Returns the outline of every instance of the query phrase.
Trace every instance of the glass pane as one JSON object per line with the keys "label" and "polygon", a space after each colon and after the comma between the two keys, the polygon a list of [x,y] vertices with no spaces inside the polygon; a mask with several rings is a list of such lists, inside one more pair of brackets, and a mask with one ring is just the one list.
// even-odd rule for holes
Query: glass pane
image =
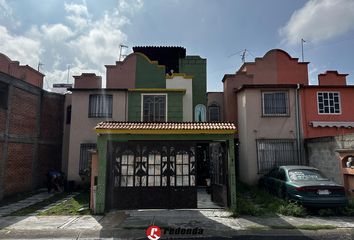
{"label": "glass pane", "polygon": [[187,165],[183,165],[183,175],[189,175],[189,166]]}
{"label": "glass pane", "polygon": [[140,177],[137,177],[136,175],[135,180],[135,186],[140,186]]}
{"label": "glass pane", "polygon": [[161,175],[161,167],[158,165],[156,165],[155,168],[155,175]]}
{"label": "glass pane", "polygon": [[155,174],[154,171],[154,165],[149,165],[148,175],[154,175]]}
{"label": "glass pane", "polygon": [[128,158],[128,164],[132,164],[130,165],[134,164],[134,155],[129,155]]}
{"label": "glass pane", "polygon": [[127,155],[122,155],[122,164],[127,164]]}
{"label": "glass pane", "polygon": [[183,164],[188,164],[189,162],[189,155],[187,154],[183,154]]}
{"label": "glass pane", "polygon": [[127,185],[127,177],[126,176],[122,176],[121,179],[121,186],[124,187]]}
{"label": "glass pane", "polygon": [[189,176],[183,176],[183,186],[189,186]]}
{"label": "glass pane", "polygon": [[182,164],[182,155],[181,154],[177,154],[176,157],[176,163],[178,164]]}
{"label": "glass pane", "polygon": [[128,175],[134,175],[134,169],[133,165],[129,165],[128,168]]}
{"label": "glass pane", "polygon": [[149,164],[154,164],[155,156],[156,155],[151,154],[150,153],[148,157],[149,159]]}
{"label": "glass pane", "polygon": [[160,154],[156,154],[155,157],[155,164],[161,164],[161,155]]}
{"label": "glass pane", "polygon": [[128,176],[127,179],[128,179],[127,184],[127,186],[133,186],[133,176]]}
{"label": "glass pane", "polygon": [[162,177],[162,186],[167,186],[167,176],[163,176],[165,177]]}
{"label": "glass pane", "polygon": [[148,179],[148,186],[154,186],[154,176],[149,176]]}
{"label": "glass pane", "polygon": [[172,176],[170,178],[170,186],[175,186],[175,178],[176,177]]}
{"label": "glass pane", "polygon": [[160,176],[156,176],[155,179],[155,186],[160,186]]}
{"label": "glass pane", "polygon": [[182,176],[177,176],[177,180],[176,178],[177,181],[176,186],[182,186]]}
{"label": "glass pane", "polygon": [[122,175],[127,175],[127,166],[122,166]]}
{"label": "glass pane", "polygon": [[178,165],[176,166],[177,168],[176,174],[178,175],[182,175],[182,165]]}

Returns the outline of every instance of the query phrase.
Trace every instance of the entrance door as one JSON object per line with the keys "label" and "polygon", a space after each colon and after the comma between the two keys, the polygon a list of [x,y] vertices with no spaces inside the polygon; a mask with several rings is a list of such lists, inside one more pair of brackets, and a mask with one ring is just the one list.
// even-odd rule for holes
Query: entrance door
{"label": "entrance door", "polygon": [[228,179],[227,174],[228,170],[227,165],[226,148],[226,144],[223,142],[214,142],[209,144],[210,148],[209,152],[210,156],[211,183],[211,193],[212,201],[224,207],[228,206]]}
{"label": "entrance door", "polygon": [[109,165],[109,174],[108,189],[107,207],[119,209],[156,208],[195,208],[197,204],[197,196],[195,184],[196,180],[196,174],[195,147],[193,142],[159,141],[142,142],[138,141],[125,142],[127,143],[114,142],[110,142],[108,147]]}

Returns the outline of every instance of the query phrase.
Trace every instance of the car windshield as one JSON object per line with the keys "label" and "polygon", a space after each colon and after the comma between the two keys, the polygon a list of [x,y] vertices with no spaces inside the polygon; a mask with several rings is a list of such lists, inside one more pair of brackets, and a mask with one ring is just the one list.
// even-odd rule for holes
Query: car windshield
{"label": "car windshield", "polygon": [[293,170],[289,170],[288,174],[291,181],[304,181],[323,180],[327,180],[318,170],[306,169],[295,169]]}

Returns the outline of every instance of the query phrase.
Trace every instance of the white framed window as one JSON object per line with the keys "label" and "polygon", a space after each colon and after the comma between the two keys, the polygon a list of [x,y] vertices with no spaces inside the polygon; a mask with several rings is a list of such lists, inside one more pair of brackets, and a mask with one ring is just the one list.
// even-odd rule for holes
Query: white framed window
{"label": "white framed window", "polygon": [[166,122],[167,120],[167,94],[163,93],[164,94],[142,94],[141,97],[141,121],[146,122]]}
{"label": "white framed window", "polygon": [[318,114],[341,114],[340,94],[339,92],[317,92]]}
{"label": "white framed window", "polygon": [[89,97],[89,110],[88,117],[91,118],[103,118],[107,117],[108,118],[112,118],[112,99],[113,99],[112,95],[100,94],[91,94]]}
{"label": "white framed window", "polygon": [[262,92],[262,115],[265,116],[289,116],[289,111],[288,92],[286,91],[266,91]]}

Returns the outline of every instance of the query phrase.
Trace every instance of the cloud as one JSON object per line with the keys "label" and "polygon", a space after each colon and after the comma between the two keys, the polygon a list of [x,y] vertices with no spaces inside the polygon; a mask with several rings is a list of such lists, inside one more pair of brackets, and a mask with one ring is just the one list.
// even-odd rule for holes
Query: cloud
{"label": "cloud", "polygon": [[295,11],[286,25],[279,30],[279,32],[283,42],[292,45],[299,44],[301,39],[301,38],[316,43],[334,38],[354,29],[354,1],[350,0],[310,0],[300,9]]}
{"label": "cloud", "polygon": [[0,0],[0,13],[1,15],[6,17],[8,16],[12,16],[12,10],[11,8],[6,1],[7,0]]}
{"label": "cloud", "polygon": [[[92,72],[103,77],[103,81],[105,81],[105,69],[104,65],[113,63],[118,60],[120,44],[126,44],[127,36],[122,28],[130,23],[129,18],[137,11],[142,8],[142,1],[118,1],[116,7],[104,13],[102,17],[98,18],[91,14],[87,6],[85,0],[81,3],[64,3],[65,14],[62,21],[52,24],[44,23],[28,26],[26,31],[19,34],[14,34],[10,32],[10,27],[6,27],[0,23],[0,52],[6,54],[13,60],[18,60],[22,64],[28,64],[36,69],[39,61],[44,64],[40,70],[46,75],[44,86],[47,89],[51,88],[53,83],[67,82],[68,68],[68,64],[70,67],[70,76],[75,75],[79,75],[84,72]],[[73,77],[69,77],[69,82],[73,81]],[[0,0],[0,4],[5,2],[4,0]]]}
{"label": "cloud", "polygon": [[20,36],[14,35],[9,32],[6,27],[0,25],[0,51],[9,57],[13,60],[20,61],[21,64],[31,64],[32,67],[35,67],[39,61],[39,57],[43,51],[39,42],[33,39],[29,38],[25,36]]}

